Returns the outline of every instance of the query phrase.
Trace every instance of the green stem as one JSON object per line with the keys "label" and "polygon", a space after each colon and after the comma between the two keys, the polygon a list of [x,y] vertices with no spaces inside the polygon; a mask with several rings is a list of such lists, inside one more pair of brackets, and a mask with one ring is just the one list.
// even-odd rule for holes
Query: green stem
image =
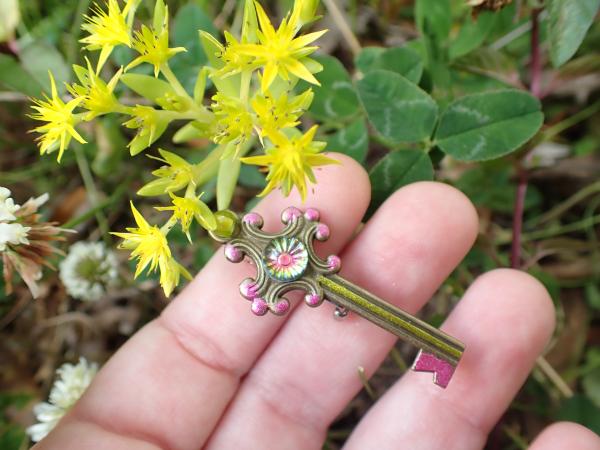
{"label": "green stem", "polygon": [[77,164],[93,209],[96,209],[95,215],[104,240],[108,244],[110,244],[109,237],[109,230],[108,221],[101,209],[97,209],[99,202],[99,196],[89,165],[81,147],[77,145],[74,148]]}
{"label": "green stem", "polygon": [[548,222],[559,217],[573,207],[593,194],[600,192],[600,181],[596,181],[580,190],[564,201],[545,213],[529,221],[526,225],[529,228]]}
{"label": "green stem", "polygon": [[88,220],[99,212],[110,206],[111,206],[115,203],[124,195],[127,190],[129,185],[129,181],[123,182],[125,183],[120,184],[118,188],[114,191],[112,195],[96,205],[96,206],[77,217],[63,224],[62,227],[68,229],[72,229],[82,223]]}
{"label": "green stem", "polygon": [[[600,215],[594,215],[596,216],[586,218],[566,225],[557,226],[533,232],[525,233],[523,235],[522,241],[524,242],[540,240],[549,238],[565,234],[584,230],[597,224],[600,224]],[[512,236],[508,233],[495,240],[495,245],[503,245],[511,242]]]}
{"label": "green stem", "polygon": [[252,78],[252,72],[244,71],[241,76],[240,99],[245,106],[248,107],[249,94],[250,86]]}
{"label": "green stem", "polygon": [[204,107],[195,102],[193,98],[188,93],[173,72],[167,62],[161,66],[161,72],[174,89],[178,95],[187,99],[191,106],[191,110],[195,112],[195,116],[191,119],[207,123],[211,121],[213,117],[211,113]]}
{"label": "green stem", "polygon": [[571,127],[585,120],[600,111],[600,100],[599,100],[589,106],[566,119],[548,128],[543,132],[541,134],[540,141],[547,141]]}

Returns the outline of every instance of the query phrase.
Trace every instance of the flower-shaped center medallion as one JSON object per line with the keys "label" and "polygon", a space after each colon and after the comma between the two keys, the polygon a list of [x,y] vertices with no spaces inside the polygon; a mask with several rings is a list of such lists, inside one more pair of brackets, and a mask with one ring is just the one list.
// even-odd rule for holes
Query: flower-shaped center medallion
{"label": "flower-shaped center medallion", "polygon": [[309,259],[308,253],[304,244],[298,239],[294,237],[281,237],[272,240],[266,247],[264,251],[264,258],[263,262],[268,275],[273,279],[279,281],[291,281],[299,279],[304,273],[308,265]]}

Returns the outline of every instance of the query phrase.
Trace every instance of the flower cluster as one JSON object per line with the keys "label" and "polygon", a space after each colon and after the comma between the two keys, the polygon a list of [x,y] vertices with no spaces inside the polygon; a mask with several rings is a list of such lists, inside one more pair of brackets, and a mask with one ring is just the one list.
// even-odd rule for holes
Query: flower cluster
{"label": "flower cluster", "polygon": [[40,403],[34,406],[34,410],[38,423],[29,427],[27,433],[33,442],[38,442],[44,438],[57,424],[66,413],[77,401],[81,397],[96,375],[98,368],[97,364],[88,362],[85,358],[80,358],[78,364],[63,364],[56,372],[58,376],[50,392],[49,401]]}
{"label": "flower cluster", "polygon": [[102,242],[77,242],[70,247],[68,255],[59,265],[59,272],[60,278],[67,290],[68,294],[74,298],[91,302],[99,300],[103,297],[108,289],[116,285],[118,278],[118,263],[115,253],[107,248]]}
{"label": "flower cluster", "polygon": [[[244,17],[242,29],[237,32],[224,32],[224,43],[202,30],[199,38],[210,63],[199,71],[193,92],[187,91],[171,68],[169,61],[187,49],[170,45],[169,11],[163,0],[156,1],[152,25],[136,27],[135,15],[139,0],[109,0],[104,8],[96,4],[82,26],[85,36],[81,42],[89,52],[99,52],[95,67],[87,56],[85,66],[73,66],[78,82],[67,86],[68,98],[61,97],[50,73],[51,95],[34,101],[32,118],[44,123],[36,129],[41,154],[57,152],[59,162],[72,142],[87,143],[81,124],[107,114],[116,113],[124,116],[123,127],[136,131],[128,146],[131,156],[139,154],[153,145],[173,123],[184,122],[173,138],[178,144],[201,136],[216,144],[203,161],[194,164],[170,151],[159,150],[160,156],[153,158],[165,164],[152,173],[156,178],[139,189],[138,196],[162,196],[170,202],[156,210],[171,213],[162,226],[150,225],[132,204],[136,227],[115,235],[123,239],[121,247],[131,251],[131,257],[137,260],[136,277],[145,270],[160,271],[160,282],[166,294],[170,294],[182,276],[189,277],[189,273],[175,260],[169,247],[168,233],[177,223],[191,241],[190,229],[194,221],[210,232],[219,226],[218,218],[201,199],[203,186],[217,177],[217,203],[220,210],[228,208],[236,183],[241,163],[261,166],[268,170],[266,188],[258,195],[264,195],[274,189],[281,189],[287,196],[295,187],[304,199],[310,182],[315,183],[313,168],[337,162],[322,154],[326,144],[315,140],[317,126],[304,133],[299,129],[300,119],[313,101],[313,88],[297,89],[300,80],[313,85],[320,84],[315,76],[323,67],[310,56],[318,49],[314,44],[326,31],[302,33],[307,23],[314,22],[319,1],[315,0],[296,0],[292,9],[276,28],[260,4],[253,0],[244,0]],[[113,50],[119,46],[128,47],[138,54],[124,67],[117,68],[106,82],[100,74],[107,72]],[[117,94],[119,85],[124,85],[147,100],[143,104],[127,105],[120,101]],[[139,65],[151,65],[153,76],[134,72]],[[215,91],[205,97],[209,78]],[[262,154],[250,155],[254,150]]]}
{"label": "flower cluster", "polygon": [[48,259],[49,255],[61,252],[52,245],[54,241],[63,240],[59,233],[66,231],[57,227],[56,224],[42,221],[38,210],[48,199],[47,193],[37,198],[32,198],[22,205],[15,204],[10,191],[6,188],[0,186],[0,255],[2,259],[4,268],[3,273],[7,294],[11,293],[13,276],[15,271],[19,274],[28,287],[34,297],[38,297],[40,290],[37,283],[42,275],[42,266],[53,268]]}

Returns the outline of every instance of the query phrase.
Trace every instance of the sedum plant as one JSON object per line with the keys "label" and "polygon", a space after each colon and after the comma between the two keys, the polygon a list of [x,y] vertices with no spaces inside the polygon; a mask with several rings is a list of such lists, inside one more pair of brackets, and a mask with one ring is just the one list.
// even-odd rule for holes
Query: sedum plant
{"label": "sedum plant", "polygon": [[[132,157],[149,150],[170,126],[178,126],[174,139],[177,144],[198,138],[208,138],[214,142],[215,148],[202,162],[194,164],[185,157],[163,149],[151,157],[162,165],[153,172],[154,179],[139,190],[138,195],[150,197],[167,197],[171,205],[155,208],[171,215],[162,225],[151,225],[131,203],[136,226],[114,234],[123,239],[121,247],[131,251],[131,258],[137,260],[136,278],[144,271],[160,271],[160,283],[168,297],[183,277],[190,279],[190,273],[174,259],[169,246],[169,232],[178,224],[191,242],[190,227],[194,221],[210,232],[227,225],[226,216],[212,211],[202,200],[201,186],[217,178],[217,206],[222,211],[229,206],[242,163],[267,167],[267,184],[261,196],[279,187],[287,196],[295,187],[304,199],[310,182],[316,182],[312,168],[337,162],[322,153],[326,143],[315,140],[317,125],[304,133],[298,128],[301,117],[313,101],[312,85],[320,85],[315,76],[323,67],[309,56],[318,48],[313,44],[325,31],[303,33],[304,26],[314,21],[318,2],[314,0],[296,0],[292,9],[277,27],[273,25],[262,6],[251,0],[245,1],[243,27],[239,36],[226,31],[224,44],[205,31],[199,31],[199,38],[210,63],[200,70],[192,93],[186,90],[169,65],[169,59],[187,49],[181,47],[171,48],[169,41],[169,11],[163,0],[156,1],[152,25],[135,26],[135,15],[139,0],[127,0],[124,4],[110,0],[104,7],[96,5],[81,27],[87,35],[80,41],[88,52],[99,53],[95,64],[86,56],[86,66],[74,65],[73,69],[78,81],[67,86],[70,99],[60,98],[52,73],[50,73],[51,95],[34,101],[32,118],[44,123],[35,129],[41,154],[56,153],[59,162],[73,139],[81,143],[87,142],[79,130],[84,123],[108,114],[124,116],[123,126],[137,132],[127,146]],[[111,74],[106,64],[112,52],[118,46],[131,48],[137,55],[127,65]],[[147,100],[144,104],[127,105],[117,97],[116,88],[120,82]],[[152,76],[134,72],[141,65],[151,66]],[[206,100],[207,83],[213,83],[216,93]],[[300,79],[308,86],[298,92],[294,90]],[[255,149],[260,154],[247,156]]]}

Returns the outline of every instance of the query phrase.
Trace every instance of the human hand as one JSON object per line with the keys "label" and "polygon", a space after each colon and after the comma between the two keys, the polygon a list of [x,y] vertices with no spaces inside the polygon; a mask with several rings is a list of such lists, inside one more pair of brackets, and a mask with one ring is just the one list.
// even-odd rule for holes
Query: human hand
{"label": "human hand", "polygon": [[[82,398],[36,449],[184,450],[204,447],[212,449],[320,449],[329,425],[362,387],[356,371],[359,365],[372,375],[394,344],[395,337],[353,314],[342,321],[333,320],[333,307],[327,303],[316,309],[300,306],[284,318],[271,315],[256,318],[238,292],[238,283],[254,271],[249,264],[231,265],[220,251],[160,317],[143,328],[106,364]],[[512,270],[495,270],[476,280],[443,326],[444,330],[466,344],[466,351],[447,390],[433,385],[430,374],[408,372],[374,405],[347,441],[347,449],[482,449],[486,437],[524,381],[554,329],[554,309],[545,288],[531,276]],[[309,195],[305,206],[317,207],[332,231],[332,238],[317,249],[321,255],[341,252],[344,277],[412,313],[422,307],[468,251],[476,238],[478,226],[476,212],[466,197],[449,186],[438,183],[418,183],[399,190],[379,210],[356,237],[351,239],[369,203],[369,180],[363,169],[351,160],[337,154],[343,165],[328,167],[318,172],[318,193]],[[536,450],[569,449],[600,449],[600,438],[580,425],[561,423],[548,428],[530,447]],[[298,198],[272,194],[256,208],[265,219],[265,230],[276,230],[280,213],[286,206],[300,203]]]}

